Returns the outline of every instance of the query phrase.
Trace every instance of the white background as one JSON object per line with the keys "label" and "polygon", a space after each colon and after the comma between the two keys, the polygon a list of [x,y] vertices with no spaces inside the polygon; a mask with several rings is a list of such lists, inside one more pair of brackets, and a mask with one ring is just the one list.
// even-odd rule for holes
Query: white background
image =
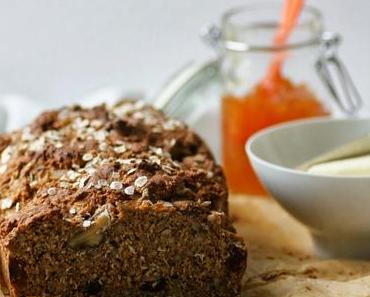
{"label": "white background", "polygon": [[[49,107],[75,101],[80,97],[102,87],[119,86],[130,91],[141,91],[150,96],[160,87],[173,72],[190,60],[205,60],[213,55],[212,51],[201,43],[198,33],[201,27],[208,22],[217,21],[224,10],[233,6],[248,3],[248,0],[82,0],[0,0],[0,94],[19,94],[33,99]],[[348,66],[363,97],[367,100],[370,90],[370,0],[312,0],[307,3],[317,6],[324,12],[327,29],[341,32],[344,38],[344,43],[340,49],[340,54]]]}

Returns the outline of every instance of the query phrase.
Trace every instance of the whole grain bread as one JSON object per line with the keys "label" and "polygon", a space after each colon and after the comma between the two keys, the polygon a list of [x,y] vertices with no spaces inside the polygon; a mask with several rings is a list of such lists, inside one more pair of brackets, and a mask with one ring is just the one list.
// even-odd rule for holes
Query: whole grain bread
{"label": "whole grain bread", "polygon": [[73,106],[43,113],[26,128],[0,136],[0,249],[2,280],[12,297],[39,296],[67,297],[92,296],[114,297],[122,296],[239,296],[240,284],[246,265],[246,252],[242,239],[237,236],[228,216],[227,193],[224,175],[201,139],[181,122],[165,117],[162,113],[140,102],[124,101],[112,107],[103,105],[92,108]]}

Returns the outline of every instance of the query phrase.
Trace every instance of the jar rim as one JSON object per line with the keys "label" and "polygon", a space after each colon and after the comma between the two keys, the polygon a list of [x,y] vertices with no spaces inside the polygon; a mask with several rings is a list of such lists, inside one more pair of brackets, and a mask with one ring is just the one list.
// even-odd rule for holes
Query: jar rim
{"label": "jar rim", "polygon": [[[317,26],[317,32],[311,37],[301,41],[289,42],[283,45],[265,45],[249,44],[243,41],[227,40],[222,39],[223,46],[225,49],[237,52],[249,52],[253,51],[262,52],[268,52],[285,51],[319,45],[321,42],[321,37],[323,32],[322,19],[322,15],[319,9],[310,5],[305,5],[302,11],[310,16],[310,20],[297,23],[296,28],[298,28],[312,25],[314,21]],[[222,27],[223,27],[230,23],[232,18],[241,13],[257,11],[259,10],[272,8],[281,9],[281,5],[277,3],[267,2],[253,3],[235,7],[228,10],[222,15],[221,21]],[[254,24],[255,27],[258,24]]]}

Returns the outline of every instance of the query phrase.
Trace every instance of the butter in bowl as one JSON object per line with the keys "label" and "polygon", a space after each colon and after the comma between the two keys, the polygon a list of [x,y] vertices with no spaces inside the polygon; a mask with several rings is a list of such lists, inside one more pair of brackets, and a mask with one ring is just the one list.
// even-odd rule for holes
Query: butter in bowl
{"label": "butter in bowl", "polygon": [[370,176],[370,136],[367,135],[340,146],[322,154],[306,162],[297,168],[313,174],[349,176]]}

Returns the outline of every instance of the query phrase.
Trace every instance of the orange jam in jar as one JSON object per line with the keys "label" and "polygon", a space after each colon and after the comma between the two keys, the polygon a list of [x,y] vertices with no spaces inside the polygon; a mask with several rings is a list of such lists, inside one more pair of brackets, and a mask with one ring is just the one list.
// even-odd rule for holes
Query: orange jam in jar
{"label": "orange jam in jar", "polygon": [[275,124],[298,119],[329,115],[328,109],[321,99],[328,97],[326,93],[322,93],[319,77],[314,70],[314,66],[320,53],[321,19],[318,11],[309,7],[304,7],[304,0],[285,0],[283,5],[264,5],[248,6],[233,10],[224,15],[221,33],[220,67],[224,86],[224,93],[221,106],[222,124],[222,150],[223,164],[230,192],[234,194],[243,194],[259,196],[267,195],[257,178],[246,154],[245,145],[250,136],[262,129]]}
{"label": "orange jam in jar", "polygon": [[229,188],[232,193],[255,195],[265,195],[265,191],[258,180],[252,168],[245,151],[245,143],[251,135],[263,128],[279,123],[292,120],[311,117],[329,115],[324,106],[318,101],[314,93],[304,84],[293,84],[290,80],[281,77],[275,81],[273,87],[267,87],[264,83],[260,83],[245,96],[238,97],[231,95],[224,95],[222,102],[222,129],[223,161],[224,169],[227,179]]}

